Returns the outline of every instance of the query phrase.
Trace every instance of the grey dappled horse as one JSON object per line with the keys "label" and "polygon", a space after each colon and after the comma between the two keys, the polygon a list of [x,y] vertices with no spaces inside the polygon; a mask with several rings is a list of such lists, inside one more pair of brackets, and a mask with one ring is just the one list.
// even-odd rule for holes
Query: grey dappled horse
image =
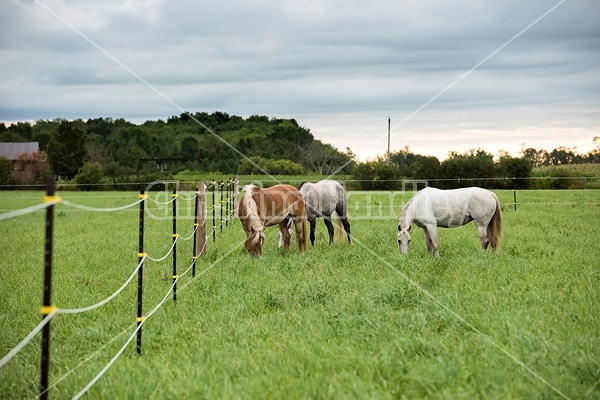
{"label": "grey dappled horse", "polygon": [[[304,182],[300,184],[299,189],[303,196],[306,209],[306,214],[310,227],[310,233],[309,237],[312,245],[314,245],[315,238],[316,218],[323,218],[329,234],[329,243],[333,245],[334,239],[334,227],[331,220],[334,210],[337,215],[336,221],[338,228],[338,233],[341,237],[342,228],[346,233],[349,244],[351,241],[350,225],[347,218],[347,201],[346,192],[342,185],[338,182],[333,180],[322,180],[314,184],[309,182]],[[288,229],[291,229],[292,222],[288,220]],[[280,246],[282,240],[280,234]]]}

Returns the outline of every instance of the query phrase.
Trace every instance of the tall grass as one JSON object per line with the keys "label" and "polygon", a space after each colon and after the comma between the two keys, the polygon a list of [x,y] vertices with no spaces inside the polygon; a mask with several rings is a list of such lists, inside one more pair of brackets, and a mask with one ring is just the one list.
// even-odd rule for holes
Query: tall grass
{"label": "tall grass", "polygon": [[[350,219],[355,244],[329,246],[325,226],[318,221],[316,244],[301,257],[295,248],[285,255],[277,247],[276,228],[268,229],[263,258],[250,258],[241,244],[245,237],[238,221],[231,221],[214,243],[210,238],[207,253],[199,260],[196,279],[186,275],[179,282],[177,304],[170,300],[144,324],[142,356],[138,356],[132,344],[85,397],[90,398],[489,398],[560,398],[559,392],[570,398],[599,398],[600,392],[600,273],[597,266],[600,202],[599,191],[519,191],[514,212],[512,191],[498,191],[503,208],[504,240],[499,254],[482,254],[473,224],[450,230],[439,230],[440,258],[428,256],[422,232],[415,227],[409,255],[400,257],[396,243],[397,214],[411,193],[350,193]],[[117,289],[137,265],[137,209],[112,214],[75,211],[57,205],[53,304],[65,309],[97,302]],[[83,388],[117,351],[133,330],[136,306],[134,284],[106,306],[87,314],[58,315],[52,320],[51,383],[76,369],[50,390],[50,398],[70,398]],[[0,268],[2,272],[0,304],[0,355],[4,355],[40,321],[44,225],[42,212],[0,222]],[[31,344],[0,370],[0,398],[35,398],[39,379],[39,340]],[[171,266],[169,258],[160,264],[146,262],[144,300],[146,312],[163,298],[171,283]],[[154,257],[165,253],[171,245],[171,221],[148,218],[146,249]],[[135,193],[68,194],[76,202],[107,207],[130,203],[138,197]],[[2,209],[20,208],[41,202],[41,195],[2,192]],[[182,271],[191,259],[191,242],[177,244]],[[190,235],[192,220],[177,221],[181,236]],[[104,346],[97,356],[77,368],[80,362]]]}

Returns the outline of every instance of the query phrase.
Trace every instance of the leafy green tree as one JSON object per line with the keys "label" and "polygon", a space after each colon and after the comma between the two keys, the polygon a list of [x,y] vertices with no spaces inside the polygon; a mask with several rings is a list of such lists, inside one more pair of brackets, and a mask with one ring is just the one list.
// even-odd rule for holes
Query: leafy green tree
{"label": "leafy green tree", "polygon": [[332,146],[315,140],[310,143],[303,146],[302,148],[302,155],[301,162],[310,171],[318,174],[329,175],[327,174],[351,173],[355,163],[351,157],[346,154],[340,152]]}
{"label": "leafy green tree", "polygon": [[288,160],[280,159],[275,160],[273,159],[267,159],[259,156],[255,156],[250,158],[251,161],[244,159],[240,162],[238,169],[238,173],[243,174],[261,174],[265,171],[270,174],[275,175],[301,175],[306,172],[303,166]]}
{"label": "leafy green tree", "polygon": [[358,180],[361,188],[367,190],[387,190],[399,188],[400,171],[397,165],[378,159],[380,160],[357,164],[352,171],[354,179]]}
{"label": "leafy green tree", "polygon": [[557,147],[553,151],[549,153],[549,160],[552,165],[561,165],[570,164],[574,162],[575,155],[571,149],[561,146]]}
{"label": "leafy green tree", "polygon": [[38,142],[40,151],[45,151],[48,143],[52,135],[56,133],[58,129],[60,122],[59,120],[50,121],[44,120],[39,120],[33,125],[32,130],[32,141]]}
{"label": "leafy green tree", "polygon": [[439,177],[440,169],[440,162],[438,158],[433,156],[417,156],[417,158],[413,165],[412,175],[414,179],[430,179]]}
{"label": "leafy green tree", "polygon": [[476,151],[472,150],[464,154],[459,154],[455,152],[450,152],[450,157],[441,163],[440,170],[440,177],[448,180],[439,185],[447,188],[454,187],[479,186],[486,187],[491,187],[493,182],[489,179],[494,177],[495,173],[495,167],[492,155],[480,149]]}
{"label": "leafy green tree", "polygon": [[588,162],[593,163],[600,163],[600,136],[597,136],[593,138],[593,143],[594,143],[596,147],[591,151],[587,154],[587,156]]}
{"label": "leafy green tree", "polygon": [[522,148],[520,152],[523,159],[527,160],[533,167],[535,167],[548,164],[548,154],[546,150],[539,150],[529,147],[531,148]]}
{"label": "leafy green tree", "polygon": [[10,160],[9,160],[5,157],[0,157],[0,185],[6,185],[14,183],[14,182],[13,178],[11,174],[12,168],[12,164]]}
{"label": "leafy green tree", "polygon": [[405,146],[405,148],[396,152],[392,152],[390,155],[390,161],[398,166],[401,175],[407,177],[411,177],[413,173],[412,169],[413,165],[416,161],[418,156],[411,152],[408,146]]}
{"label": "leafy green tree", "polygon": [[509,156],[506,156],[501,158],[498,164],[498,174],[500,177],[509,178],[511,183],[511,188],[522,189],[526,189],[529,184],[529,179],[532,173],[532,166],[530,162],[524,158],[513,158]]}
{"label": "leafy green tree", "polygon": [[71,179],[77,174],[79,169],[85,163],[87,155],[85,146],[86,142],[83,130],[78,127],[75,123],[67,121],[62,121],[59,125],[56,133],[52,135],[48,143],[47,152],[48,157],[52,170],[55,175]]}
{"label": "leafy green tree", "polygon": [[19,142],[32,141],[32,125],[28,122],[17,122],[16,124],[12,124],[8,129],[8,130],[13,132],[16,136],[20,138]]}
{"label": "leafy green tree", "polygon": [[91,162],[83,165],[79,172],[76,176],[75,179],[77,186],[80,190],[99,190],[99,184],[103,183],[104,179],[104,175],[102,167],[99,163],[95,162]]}
{"label": "leafy green tree", "polygon": [[190,161],[197,160],[200,154],[199,147],[199,142],[196,136],[188,135],[181,140],[181,158],[186,161]]}

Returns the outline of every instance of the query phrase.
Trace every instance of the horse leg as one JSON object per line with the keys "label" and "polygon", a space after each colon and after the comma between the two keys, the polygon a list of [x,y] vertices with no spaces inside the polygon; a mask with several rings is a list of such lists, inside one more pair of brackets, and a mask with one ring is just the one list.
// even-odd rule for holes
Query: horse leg
{"label": "horse leg", "polygon": [[315,216],[311,218],[309,218],[310,230],[309,238],[310,238],[311,243],[314,247],[315,238],[316,220]]}
{"label": "horse leg", "polygon": [[435,257],[439,257],[439,250],[438,243],[437,228],[434,226],[429,226],[429,225],[425,228],[424,229],[425,233],[428,247],[428,252],[430,253],[434,253]]}
{"label": "horse leg", "polygon": [[334,242],[334,229],[333,225],[331,221],[331,215],[327,216],[328,215],[324,215],[323,218],[328,231],[329,237],[329,243],[331,246]]}
{"label": "horse leg", "polygon": [[283,247],[285,252],[287,252],[289,248],[290,243],[291,235],[288,228],[288,223],[287,219],[283,219],[285,220],[280,223],[279,224],[280,231],[283,241]]}
{"label": "horse leg", "polygon": [[296,239],[298,247],[300,254],[304,254],[306,246],[306,220],[304,216],[296,217],[293,218],[296,235]]}
{"label": "horse leg", "polygon": [[489,244],[489,240],[487,236],[487,226],[477,225],[477,229],[483,251],[487,250]]}

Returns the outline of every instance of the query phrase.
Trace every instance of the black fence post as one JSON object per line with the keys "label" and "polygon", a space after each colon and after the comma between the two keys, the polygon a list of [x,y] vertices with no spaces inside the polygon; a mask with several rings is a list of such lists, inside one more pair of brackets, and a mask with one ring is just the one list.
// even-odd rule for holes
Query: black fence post
{"label": "black fence post", "polygon": [[[51,303],[52,275],[53,232],[53,219],[54,208],[53,203],[46,208],[45,235],[45,249],[44,272],[44,277],[43,298],[41,311],[43,320],[53,309]],[[40,389],[40,399],[48,399],[48,382],[50,355],[50,320],[44,326],[42,331],[41,346],[41,366]],[[47,203],[55,200],[55,184],[53,179],[49,178],[46,183],[46,195],[45,202]]]}
{"label": "black fence post", "polygon": [[199,200],[200,192],[199,190],[200,188],[197,182],[196,186],[195,197],[194,225],[193,243],[192,264],[192,277],[195,277],[196,268],[197,254],[197,235],[199,227],[198,216]]}
{"label": "black fence post", "polygon": [[177,192],[175,187],[173,190],[173,198],[172,215],[173,219],[172,224],[172,233],[173,247],[172,251],[173,271],[172,275],[173,283],[173,300],[176,301],[176,295],[177,289],[176,284],[178,276],[177,275],[177,270],[176,266],[177,262],[177,250],[176,248],[178,236],[177,231],[177,226],[176,222],[177,218]]}
{"label": "black fence post", "polygon": [[137,309],[137,315],[136,319],[137,325],[137,340],[136,346],[138,355],[141,355],[142,337],[142,329],[141,325],[144,320],[142,306],[143,280],[143,260],[145,256],[144,249],[144,226],[145,204],[147,197],[144,186],[141,184],[139,198],[141,199],[139,211],[139,235],[138,258],[138,263],[139,267],[138,272],[138,286]]}

